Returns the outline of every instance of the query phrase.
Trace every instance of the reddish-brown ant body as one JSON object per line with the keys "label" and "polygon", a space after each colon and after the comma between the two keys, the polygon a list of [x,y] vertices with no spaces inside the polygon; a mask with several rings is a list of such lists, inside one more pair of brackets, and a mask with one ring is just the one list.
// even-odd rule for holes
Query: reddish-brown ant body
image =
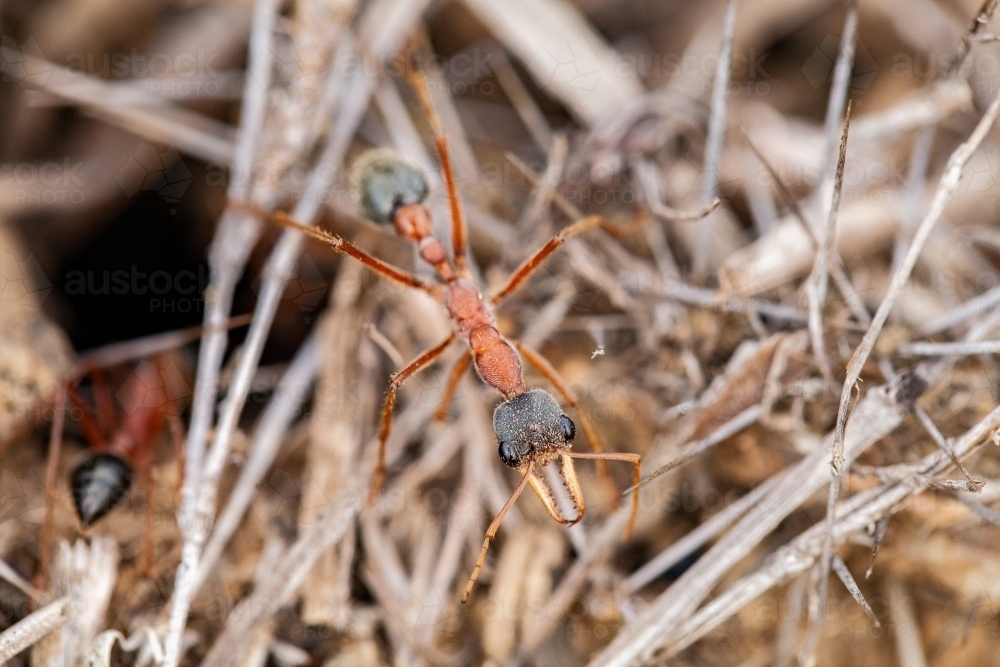
{"label": "reddish-brown ant body", "polygon": [[[177,420],[185,399],[190,394],[182,368],[187,364],[175,353],[171,355],[161,354],[139,363],[116,393],[121,409],[116,409],[104,373],[107,369],[82,364],[64,384],[57,399],[46,486],[50,498],[54,497],[55,473],[61,447],[61,432],[66,398],[72,405],[74,414],[93,453],[74,466],[70,474],[70,484],[73,502],[81,527],[87,529],[117,507],[128,492],[136,475],[148,484],[148,501],[142,566],[145,571],[151,567],[153,546],[151,530],[155,447],[170,420]],[[54,505],[50,505],[45,520],[42,539],[42,560],[38,573],[40,583],[47,576],[48,556],[54,528]],[[80,382],[90,376],[94,410],[90,408],[81,393]],[[179,452],[181,426],[177,427],[174,437]]]}
{"label": "reddish-brown ant body", "polygon": [[[584,515],[585,503],[572,458],[619,460],[633,463],[633,485],[639,481],[641,458],[637,453],[604,453],[596,431],[565,382],[541,354],[500,334],[493,309],[523,284],[566,239],[598,227],[613,231],[614,227],[597,215],[581,218],[551,238],[518,267],[503,286],[490,297],[484,297],[468,265],[466,253],[467,226],[454,179],[448,146],[421,72],[411,77],[431,124],[451,210],[452,256],[432,233],[431,216],[424,204],[429,189],[422,170],[397,155],[382,149],[372,150],[360,159],[354,169],[356,185],[364,214],[377,224],[392,225],[397,235],[416,244],[420,257],[434,269],[441,283],[433,285],[370,255],[339,236],[300,223],[279,212],[263,214],[279,224],[293,228],[357,260],[388,280],[426,292],[445,307],[452,321],[454,330],[443,342],[426,351],[391,377],[380,422],[378,458],[369,493],[369,503],[379,495],[385,472],[385,450],[398,388],[409,378],[438,359],[458,338],[468,343],[468,352],[460,357],[450,374],[441,406],[446,406],[463,372],[471,361],[481,379],[500,393],[503,399],[494,412],[493,423],[501,461],[522,473],[520,484],[488,528],[482,549],[462,599],[466,601],[484,561],[489,545],[504,517],[526,486],[531,486],[552,518],[565,526],[579,522]],[[576,428],[549,391],[526,388],[522,376],[521,356],[549,380],[566,401],[576,409],[594,453],[581,453],[571,450]],[[553,461],[560,461],[560,471],[577,514],[573,518],[564,517],[548,484],[536,472]],[[627,531],[630,535],[638,505],[637,493],[633,492],[631,514]],[[263,213],[243,202],[231,202],[231,206],[259,214]]]}
{"label": "reddish-brown ant body", "polygon": [[[68,388],[69,398],[78,410],[81,426],[89,445],[96,453],[77,464],[71,474],[71,488],[75,507],[82,526],[86,528],[114,509],[129,490],[135,471],[148,478],[153,461],[153,445],[164,430],[169,413],[176,415],[178,398],[187,393],[181,377],[168,371],[168,361],[163,356],[139,363],[118,395],[123,407],[121,422],[115,426],[112,412],[104,409],[101,421],[113,423],[97,424],[75,388]],[[107,389],[101,381],[95,387],[95,399],[108,405],[108,398],[96,399]]]}

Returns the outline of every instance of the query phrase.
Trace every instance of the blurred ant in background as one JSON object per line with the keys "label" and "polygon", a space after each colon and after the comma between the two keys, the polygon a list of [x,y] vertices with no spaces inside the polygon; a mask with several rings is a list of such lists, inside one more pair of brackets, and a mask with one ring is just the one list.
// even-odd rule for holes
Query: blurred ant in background
{"label": "blurred ant in background", "polygon": [[[105,363],[83,357],[69,380],[64,383],[56,400],[46,478],[46,492],[50,502],[43,527],[39,579],[45,581],[54,532],[55,491],[63,428],[67,412],[76,421],[91,452],[71,469],[69,482],[74,506],[80,526],[85,531],[118,506],[127,494],[137,477],[147,491],[141,572],[150,573],[154,547],[152,525],[157,475],[156,452],[165,434],[172,440],[178,463],[183,470],[183,427],[180,418],[191,395],[190,364],[182,351],[161,351],[128,368],[121,359]],[[180,481],[174,492],[175,500],[181,486]]]}

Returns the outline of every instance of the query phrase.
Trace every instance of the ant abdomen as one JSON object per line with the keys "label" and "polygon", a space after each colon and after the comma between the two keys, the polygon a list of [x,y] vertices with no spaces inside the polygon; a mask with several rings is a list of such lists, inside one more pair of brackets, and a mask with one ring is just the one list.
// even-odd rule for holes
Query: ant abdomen
{"label": "ant abdomen", "polygon": [[112,453],[103,452],[87,458],[75,467],[71,476],[71,486],[74,503],[82,525],[86,528],[105,515],[118,504],[130,488],[132,477],[132,466],[122,458]]}
{"label": "ant abdomen", "polygon": [[376,223],[385,224],[391,223],[397,211],[404,206],[422,203],[427,197],[429,190],[425,175],[421,169],[394,151],[383,149],[375,149],[367,152],[356,160],[352,169],[352,181],[358,193],[364,215]]}

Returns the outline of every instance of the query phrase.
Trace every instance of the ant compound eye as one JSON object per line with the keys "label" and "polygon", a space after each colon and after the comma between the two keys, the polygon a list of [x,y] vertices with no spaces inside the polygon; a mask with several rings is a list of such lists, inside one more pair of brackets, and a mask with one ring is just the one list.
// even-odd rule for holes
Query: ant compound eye
{"label": "ant compound eye", "polygon": [[576,431],[574,422],[566,415],[561,415],[559,419],[560,425],[561,425],[566,442],[570,442],[574,439]]}
{"label": "ant compound eye", "polygon": [[498,453],[503,463],[510,467],[516,468],[520,461],[516,449],[510,442],[504,441],[499,443]]}
{"label": "ant compound eye", "polygon": [[385,224],[391,223],[396,212],[404,206],[421,203],[426,199],[429,189],[425,176],[419,168],[392,151],[377,149],[364,154],[356,161],[352,171],[352,181],[359,195],[364,215],[376,223]]}

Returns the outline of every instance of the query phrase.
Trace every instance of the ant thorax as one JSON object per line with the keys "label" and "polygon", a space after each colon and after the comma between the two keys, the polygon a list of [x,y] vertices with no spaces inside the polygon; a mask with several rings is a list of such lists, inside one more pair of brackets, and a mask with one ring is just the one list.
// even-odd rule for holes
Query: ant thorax
{"label": "ant thorax", "polygon": [[454,322],[456,331],[461,337],[467,337],[472,330],[483,326],[496,327],[496,323],[492,314],[488,309],[477,286],[473,282],[459,278],[447,284],[444,300],[445,305]]}
{"label": "ant thorax", "polygon": [[456,280],[447,284],[444,302],[453,320],[456,332],[460,336],[467,339],[473,355],[475,369],[484,382],[497,389],[507,400],[525,392],[522,376],[521,360],[511,344],[498,331],[494,317],[487,307],[477,287],[471,281]]}

